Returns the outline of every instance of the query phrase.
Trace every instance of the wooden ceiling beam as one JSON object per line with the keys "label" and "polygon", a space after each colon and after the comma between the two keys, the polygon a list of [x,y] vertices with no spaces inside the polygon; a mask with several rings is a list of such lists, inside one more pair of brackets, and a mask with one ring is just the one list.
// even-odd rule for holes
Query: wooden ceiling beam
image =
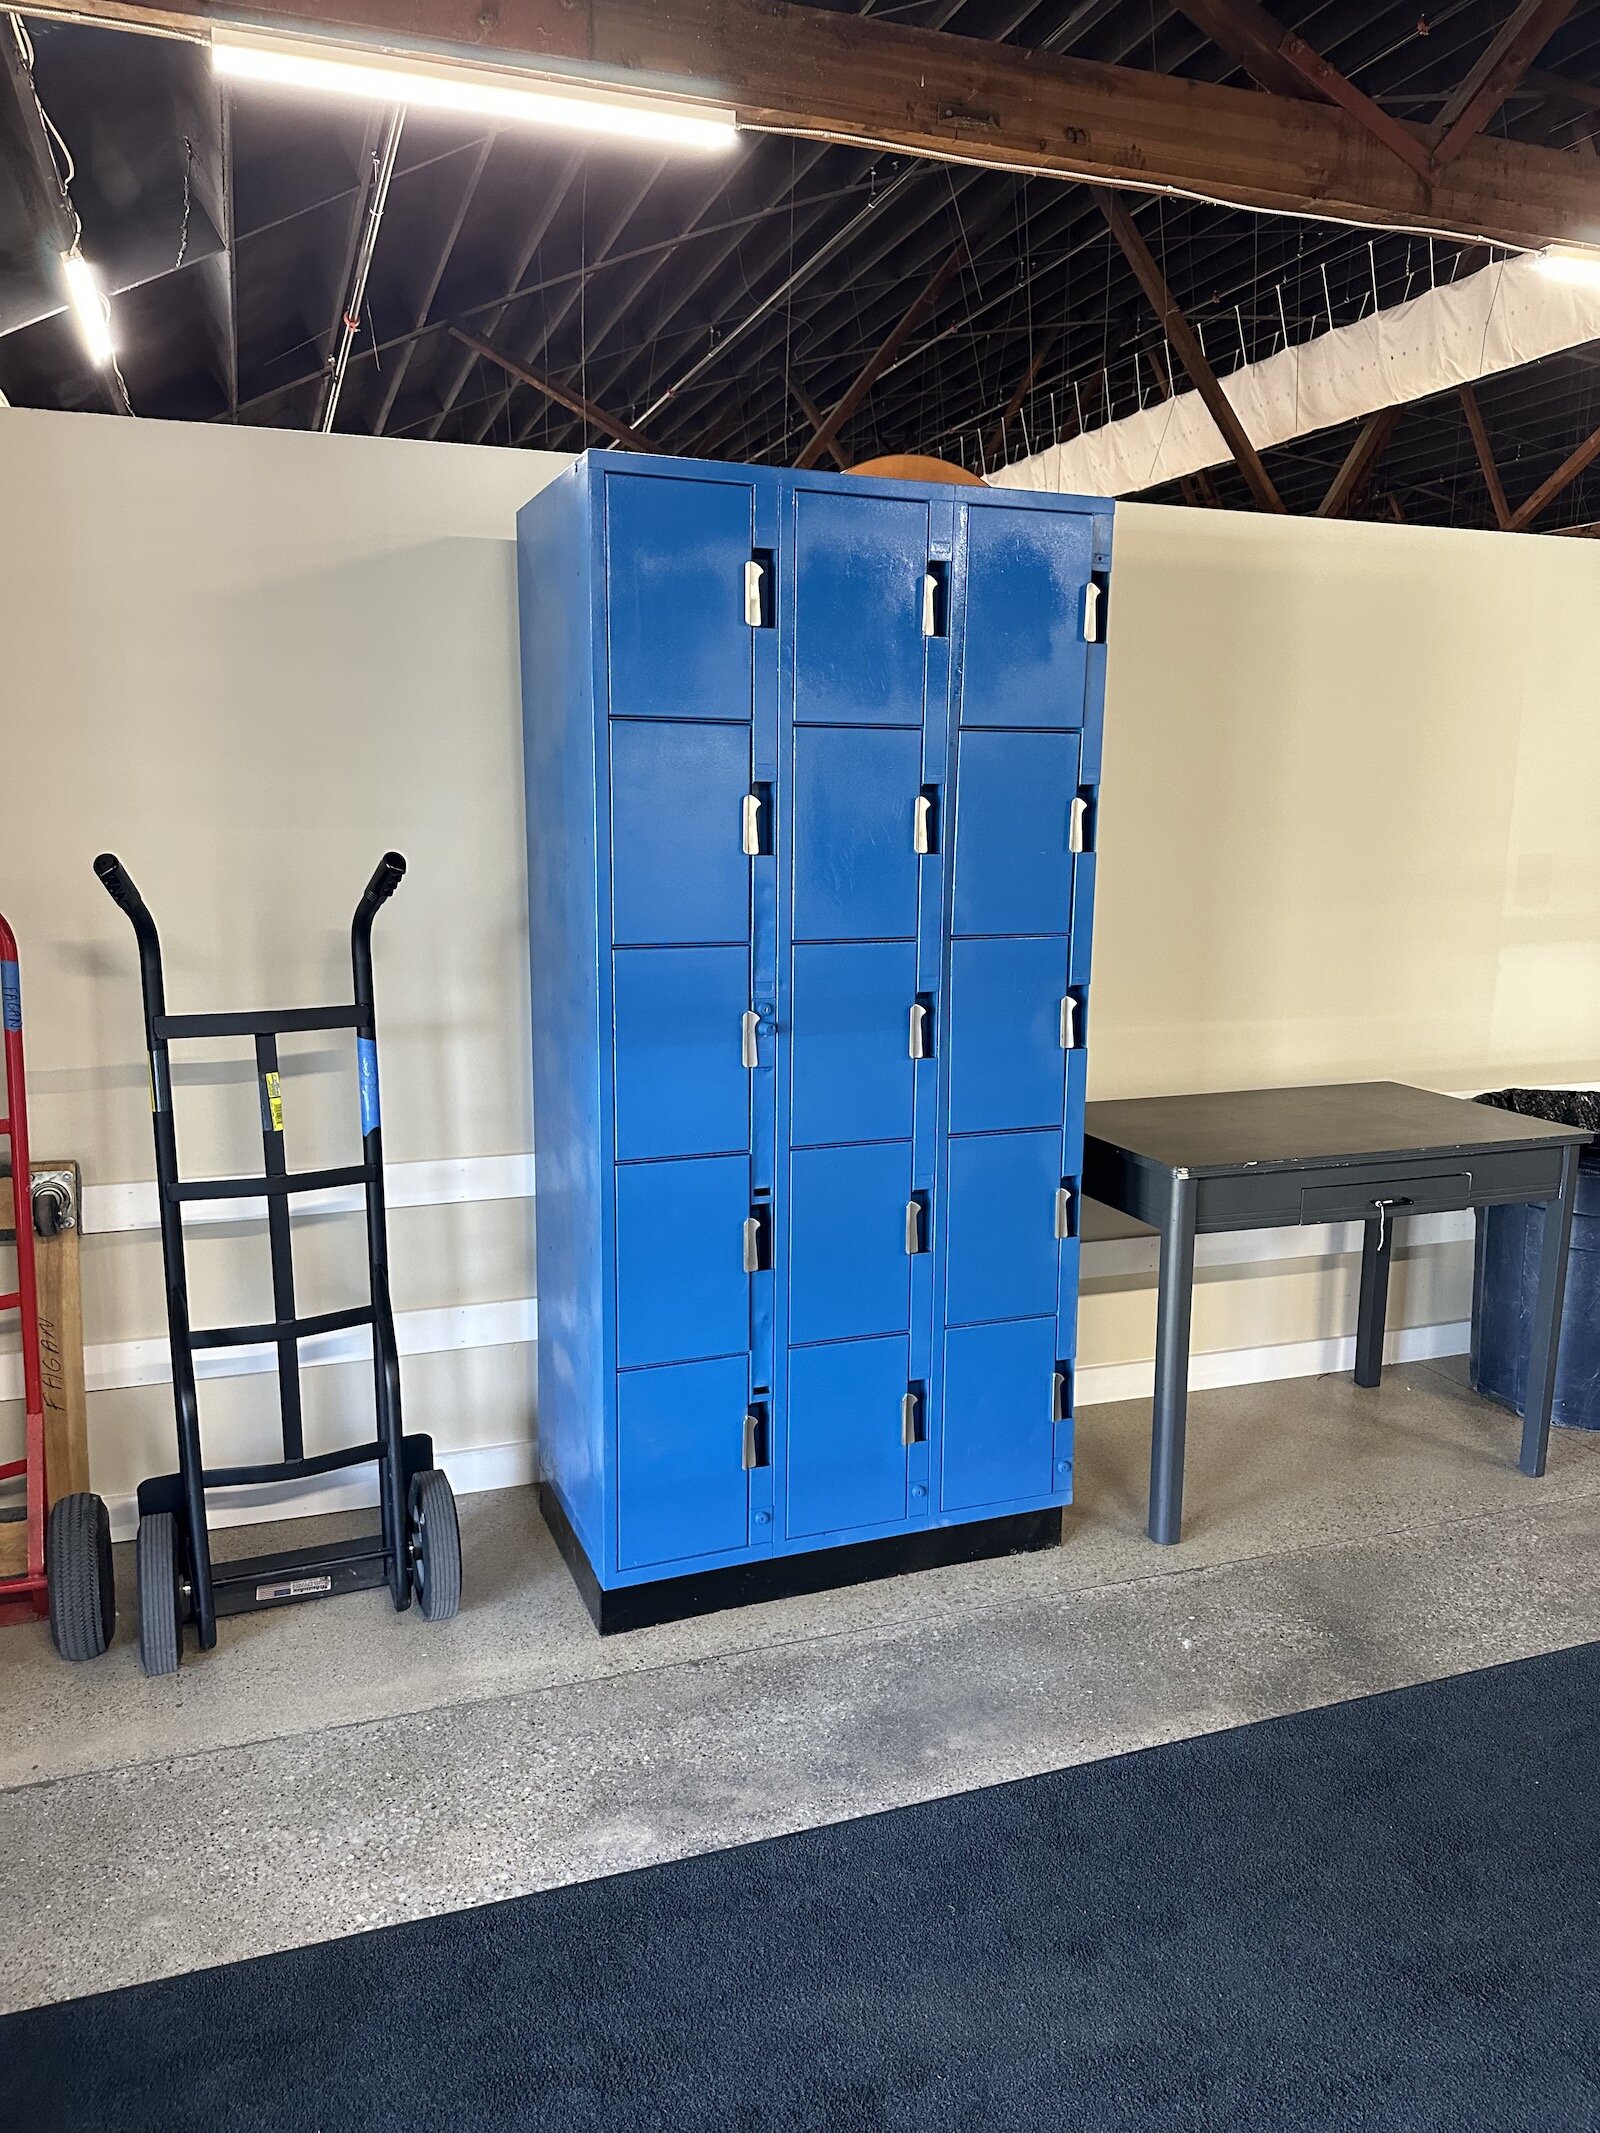
{"label": "wooden ceiling beam", "polygon": [[575,415],[617,443],[641,452],[650,452],[658,449],[638,432],[572,388],[565,387],[519,362],[489,341],[453,325],[449,330],[452,336],[477,355],[498,366],[516,381],[528,386]]}
{"label": "wooden ceiling beam", "polygon": [[850,420],[911,334],[931,315],[949,282],[968,255],[964,239],[953,248],[811,437],[795,461],[796,469],[811,468],[832,446],[846,423]]}
{"label": "wooden ceiling beam", "polygon": [[1213,418],[1259,507],[1282,514],[1286,507],[1205,356],[1197,336],[1170,291],[1153,256],[1120,197],[1111,191],[1097,194],[1100,208],[1179,360]]}
{"label": "wooden ceiling beam", "polygon": [[[1375,139],[1369,125],[1336,105],[1076,59],[784,0],[424,0],[247,0],[121,0],[31,0],[33,13],[205,40],[215,23],[246,11],[257,26],[507,66],[521,79],[556,78],[664,90],[734,109],[745,126],[905,154],[1154,191],[1173,189],[1226,204],[1531,247],[1558,241],[1600,244],[1600,170],[1557,149],[1476,135],[1433,183]],[[1327,93],[1335,86],[1295,44],[1287,55]],[[1385,120],[1410,142],[1426,144],[1423,129]]]}
{"label": "wooden ceiling beam", "polygon": [[1523,531],[1600,456],[1600,428],[1596,428],[1533,493],[1524,503],[1512,510],[1510,530]]}
{"label": "wooden ceiling beam", "polygon": [[1254,0],[1179,0],[1179,11],[1267,92],[1298,99],[1315,98],[1321,93],[1285,55],[1282,47],[1288,31]]}
{"label": "wooden ceiling beam", "polygon": [[1512,514],[1494,456],[1476,393],[1469,382],[1460,387],[1459,394],[1476,454],[1499,529],[1511,530]]}
{"label": "wooden ceiling beam", "polygon": [[1400,406],[1392,406],[1374,412],[1364,422],[1329,488],[1317,508],[1316,516],[1323,518],[1344,517],[1353,509],[1367,489],[1399,418]]}
{"label": "wooden ceiling beam", "polygon": [[1179,0],[1180,11],[1271,93],[1293,96],[1319,96],[1342,108],[1375,139],[1428,183],[1433,175],[1428,144],[1416,133],[1385,111],[1301,37],[1280,24],[1255,0]]}
{"label": "wooden ceiling beam", "polygon": [[1002,410],[986,446],[986,460],[998,464],[1005,447],[1005,438],[1011,421],[1017,417],[1036,381],[1040,371],[1059,337],[1058,331],[1050,331],[1035,342],[1024,370],[1012,394]]}
{"label": "wooden ceiling beam", "polygon": [[[819,434],[826,428],[827,418],[797,379],[790,377],[788,383],[790,393],[815,434]],[[828,454],[840,471],[847,471],[849,463],[835,441],[830,438],[827,447]]]}
{"label": "wooden ceiling beam", "polygon": [[1446,100],[1427,134],[1436,169],[1442,170],[1484,129],[1574,7],[1575,0],[1521,0],[1456,90]]}

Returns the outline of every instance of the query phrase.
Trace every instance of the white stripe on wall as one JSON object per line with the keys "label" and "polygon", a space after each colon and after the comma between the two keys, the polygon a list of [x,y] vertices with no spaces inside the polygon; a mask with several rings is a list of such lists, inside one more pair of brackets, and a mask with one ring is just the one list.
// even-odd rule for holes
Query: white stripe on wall
{"label": "white stripe on wall", "polygon": [[[419,1207],[533,1197],[533,1158],[522,1155],[388,1166],[386,1182],[391,1207]],[[396,1334],[402,1356],[533,1342],[536,1338],[537,1301],[529,1297],[397,1313]],[[1196,1271],[1348,1256],[1360,1251],[1362,1224],[1349,1222],[1221,1234],[1197,1239]],[[85,1372],[91,1393],[171,1382],[167,1339],[160,1337],[88,1345]],[[158,1215],[155,1186],[142,1183],[85,1188],[83,1217],[86,1234],[155,1229]],[[1084,1240],[1080,1272],[1084,1282],[1152,1278],[1157,1269],[1159,1241],[1152,1235]],[[275,1350],[266,1345],[201,1352],[196,1358],[197,1378],[218,1379],[262,1374],[275,1369]],[[1474,1221],[1470,1211],[1410,1217],[1402,1249],[1472,1241]],[[305,1342],[301,1356],[308,1367],[357,1362],[371,1356],[370,1335],[358,1328]],[[241,1220],[264,1203],[200,1203],[186,1211],[185,1221]],[[360,1210],[358,1189],[304,1197],[305,1211]],[[19,1356],[0,1356],[0,1401],[19,1401],[22,1392]],[[1130,1398],[1129,1392],[1089,1393],[1092,1369],[1080,1378],[1081,1398]],[[1238,1353],[1288,1356],[1287,1348],[1274,1347]],[[1146,1365],[1091,1366],[1118,1371],[1153,1369]],[[1214,1359],[1195,1354],[1195,1372]],[[1217,1383],[1258,1381],[1224,1375]]]}
{"label": "white stripe on wall", "polygon": [[[1193,1355],[1189,1382],[1194,1390],[1271,1382],[1353,1369],[1354,1336]],[[211,1501],[210,1514],[214,1525],[248,1524],[315,1513],[368,1508],[377,1502],[373,1470],[319,1477],[290,1492],[282,1488],[219,1492]],[[535,1476],[535,1447],[530,1439],[503,1444],[439,1450],[438,1457],[459,1496],[531,1484]],[[1152,1362],[1084,1366],[1077,1375],[1076,1394],[1079,1408],[1150,1396],[1154,1385]],[[1386,1362],[1419,1361],[1466,1353],[1470,1328],[1464,1322],[1392,1330],[1385,1340]],[[137,1522],[134,1496],[109,1499],[113,1532],[118,1539],[131,1538]]]}

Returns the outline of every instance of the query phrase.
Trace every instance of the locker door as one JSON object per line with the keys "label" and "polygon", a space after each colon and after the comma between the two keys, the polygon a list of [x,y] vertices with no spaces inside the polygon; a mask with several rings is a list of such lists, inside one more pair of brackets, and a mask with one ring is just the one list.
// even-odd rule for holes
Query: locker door
{"label": "locker door", "polygon": [[613,1015],[615,1034],[616,1155],[619,1161],[749,1150],[750,1076],[742,1061],[742,1019],[750,1004],[749,950],[741,947],[633,948],[613,953]]}
{"label": "locker door", "polygon": [[791,1352],[789,1362],[788,1436],[785,1532],[790,1540],[830,1535],[904,1522],[908,1509],[908,1457],[902,1434],[902,1403],[908,1387],[908,1343],[902,1337],[845,1343]]}
{"label": "locker door", "polygon": [[947,1322],[956,1323],[1044,1315],[1056,1311],[1060,1245],[1055,1237],[1057,1192],[1060,1186],[1060,1132],[1048,1131],[957,1138],[950,1144],[948,1197]]}
{"label": "locker door", "polygon": [[950,1064],[950,1131],[955,1134],[1060,1125],[1063,1114],[1065,1054],[1061,1044],[1061,1002],[1066,992],[1066,940],[1038,940],[957,940],[951,946]]}
{"label": "locker door", "polygon": [[910,1012],[916,993],[916,943],[907,941],[801,946],[794,951],[791,999],[791,1141],[795,1145],[911,1138],[914,1065],[910,1051]]}
{"label": "locker door", "polygon": [[740,1550],[749,1544],[749,1487],[742,1461],[747,1400],[747,1369],[743,1358],[678,1365],[623,1374],[618,1385],[618,1563],[625,1570]]}
{"label": "locker door", "polygon": [[921,791],[921,735],[915,730],[804,728],[794,734],[793,928],[796,939],[910,939],[916,932],[919,862],[913,846],[916,801]]}
{"label": "locker door", "polygon": [[796,624],[794,717],[797,722],[921,726],[925,660],[924,583],[928,569],[929,515],[925,502],[802,490],[796,495]]}
{"label": "locker door", "polygon": [[1086,671],[1084,591],[1092,570],[1092,522],[1087,516],[988,504],[968,507],[964,650],[962,661],[960,722],[964,726],[1079,727],[1084,720]]}
{"label": "locker door", "polygon": [[609,643],[610,709],[612,716],[749,720],[752,704],[753,632],[745,617],[745,570],[752,557],[752,489],[743,483],[610,474],[606,482],[607,624]]}
{"label": "locker door", "polygon": [[745,1156],[716,1157],[625,1165],[616,1169],[616,1231],[617,1349],[620,1368],[746,1353],[749,1345],[749,1278],[743,1270],[743,1225],[749,1214],[749,1162]]}
{"label": "locker door", "polygon": [[954,930],[958,935],[1067,933],[1071,917],[1074,861],[1071,849],[1072,804],[1078,790],[1079,743],[1076,736],[1037,733],[963,732],[958,740],[954,870]]}
{"label": "locker door", "polygon": [[975,1510],[1020,1499],[1048,1497],[1055,1489],[1054,1350],[1055,1320],[1049,1318],[951,1329],[946,1336],[943,1399],[941,1503],[945,1512]]}
{"label": "locker door", "polygon": [[796,1343],[839,1340],[905,1330],[909,1320],[910,1258],[906,1250],[906,1215],[910,1192],[911,1150],[906,1142],[863,1146],[818,1148],[794,1152],[790,1166],[790,1341]]}
{"label": "locker door", "polygon": [[750,788],[751,758],[748,726],[613,721],[610,730],[611,768],[613,938],[617,943],[736,942],[750,938],[750,862],[743,850],[743,802]]}

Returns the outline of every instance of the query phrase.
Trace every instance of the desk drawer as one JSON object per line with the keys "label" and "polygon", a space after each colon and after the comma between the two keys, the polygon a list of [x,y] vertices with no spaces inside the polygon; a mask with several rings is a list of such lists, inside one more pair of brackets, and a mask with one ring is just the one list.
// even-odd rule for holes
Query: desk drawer
{"label": "desk drawer", "polygon": [[1467,1170],[1390,1178],[1382,1180],[1354,1178],[1337,1184],[1303,1189],[1300,1196],[1300,1221],[1309,1223],[1371,1218],[1376,1212],[1379,1199],[1388,1201],[1391,1216],[1463,1209],[1473,1203],[1473,1173]]}

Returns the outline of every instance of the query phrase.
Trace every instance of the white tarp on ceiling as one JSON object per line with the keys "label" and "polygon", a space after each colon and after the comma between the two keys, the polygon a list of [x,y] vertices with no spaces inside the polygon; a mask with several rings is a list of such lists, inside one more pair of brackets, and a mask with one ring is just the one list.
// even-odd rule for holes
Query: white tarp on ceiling
{"label": "white tarp on ceiling", "polygon": [[[1600,339],[1600,288],[1553,278],[1528,255],[1517,255],[1410,301],[1243,367],[1221,382],[1252,443],[1260,450]],[[1231,454],[1197,392],[1188,390],[997,470],[988,478],[995,485],[1103,496],[1132,494],[1227,461]]]}

